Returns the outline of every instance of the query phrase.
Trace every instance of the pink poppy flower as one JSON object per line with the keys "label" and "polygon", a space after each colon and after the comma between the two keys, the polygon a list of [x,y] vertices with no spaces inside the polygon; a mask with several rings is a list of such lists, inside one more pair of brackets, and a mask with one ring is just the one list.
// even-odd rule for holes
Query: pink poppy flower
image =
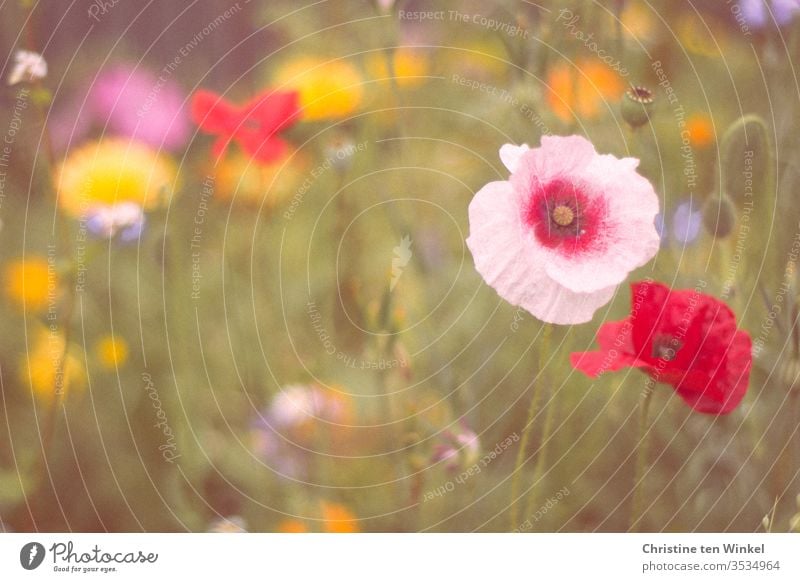
{"label": "pink poppy flower", "polygon": [[659,209],[658,199],[651,184],[635,171],[639,160],[598,154],[590,142],[581,136],[559,137],[544,136],[539,148],[506,144],[500,150],[500,158],[511,173],[509,180],[489,183],[476,194],[469,207],[470,234],[466,242],[474,258],[476,269],[501,297],[546,322],[558,324],[576,324],[590,321],[596,310],[606,304],[631,271],[647,263],[658,251],[660,239],[654,222]]}

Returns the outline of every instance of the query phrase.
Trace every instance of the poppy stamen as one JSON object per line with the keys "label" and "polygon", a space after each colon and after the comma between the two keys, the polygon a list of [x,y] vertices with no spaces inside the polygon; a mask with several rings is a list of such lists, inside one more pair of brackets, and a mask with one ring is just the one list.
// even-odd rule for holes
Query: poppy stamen
{"label": "poppy stamen", "polygon": [[551,216],[552,220],[558,225],[562,227],[570,226],[575,221],[575,212],[569,206],[563,205],[559,205],[552,211]]}

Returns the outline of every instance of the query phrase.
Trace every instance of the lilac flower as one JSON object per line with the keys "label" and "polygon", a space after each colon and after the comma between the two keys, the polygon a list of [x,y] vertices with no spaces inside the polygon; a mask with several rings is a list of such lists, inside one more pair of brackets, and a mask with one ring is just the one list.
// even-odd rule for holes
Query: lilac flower
{"label": "lilac flower", "polygon": [[145,222],[144,212],[140,206],[131,202],[123,202],[115,204],[95,206],[89,210],[86,220],[87,228],[92,235],[98,238],[112,238],[117,235],[122,242],[131,242],[140,238]]}
{"label": "lilac flower", "polygon": [[676,241],[684,245],[694,242],[699,235],[702,224],[702,210],[694,205],[691,201],[687,201],[678,205],[676,210],[673,215],[672,233]]}
{"label": "lilac flower", "polygon": [[277,433],[265,421],[257,421],[254,425],[252,436],[253,447],[254,453],[279,475],[285,478],[302,479],[307,476],[308,462],[306,451],[291,442]]}
{"label": "lilac flower", "polygon": [[457,430],[447,430],[442,433],[439,441],[433,446],[432,463],[443,462],[447,471],[455,471],[463,467],[467,467],[475,463],[478,457],[480,449],[480,444],[477,434],[468,427],[465,422],[461,421]]}
{"label": "lilac flower", "polygon": [[348,415],[348,404],[339,393],[314,385],[298,385],[286,385],[273,398],[269,406],[253,421],[253,440],[255,453],[280,475],[284,477],[299,479],[306,478],[309,465],[309,453],[307,449],[313,446],[315,439],[326,423],[346,424]]}
{"label": "lilac flower", "polygon": [[668,235],[667,231],[666,222],[663,213],[659,212],[654,218],[654,222],[655,228],[659,236],[660,240],[660,245],[661,247],[665,246],[668,242]]}
{"label": "lilac flower", "polygon": [[789,23],[800,10],[800,0],[740,0],[740,6],[742,15],[750,26],[754,28],[762,28],[768,25],[774,21],[778,26],[783,26]]}

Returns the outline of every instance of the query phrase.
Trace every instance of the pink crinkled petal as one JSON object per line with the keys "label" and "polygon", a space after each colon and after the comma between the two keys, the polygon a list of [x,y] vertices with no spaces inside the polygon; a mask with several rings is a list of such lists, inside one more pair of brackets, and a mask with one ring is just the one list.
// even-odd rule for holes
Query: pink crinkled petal
{"label": "pink crinkled petal", "polygon": [[512,173],[516,171],[519,164],[520,159],[524,153],[530,150],[530,148],[526,143],[519,146],[511,144],[504,144],[499,151],[499,156],[502,162],[508,170]]}
{"label": "pink crinkled petal", "polygon": [[516,190],[521,193],[527,193],[530,189],[531,183],[535,181],[542,183],[547,182],[557,177],[575,175],[587,166],[597,154],[592,143],[580,136],[543,136],[540,147],[527,150],[519,159],[516,168],[510,179]]}

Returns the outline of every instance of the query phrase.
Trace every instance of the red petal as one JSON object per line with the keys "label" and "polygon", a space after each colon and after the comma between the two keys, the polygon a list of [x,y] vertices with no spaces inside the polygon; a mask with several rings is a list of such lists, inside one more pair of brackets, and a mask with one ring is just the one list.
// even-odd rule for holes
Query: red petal
{"label": "red petal", "polygon": [[676,392],[687,404],[699,412],[718,415],[730,413],[737,407],[745,395],[749,385],[749,378],[752,361],[751,349],[752,347],[750,335],[744,331],[737,331],[730,344],[722,348],[720,360],[717,366],[699,373],[697,369],[688,371],[685,380],[677,384]]}
{"label": "red petal", "polygon": [[270,136],[282,130],[287,128],[295,122],[299,113],[299,94],[295,92],[274,92],[268,91],[257,96],[244,106],[244,111],[248,118],[257,122],[265,135]]}
{"label": "red petal", "polygon": [[231,129],[237,126],[241,118],[241,112],[237,107],[214,92],[203,90],[199,90],[193,95],[191,105],[191,116],[194,123],[207,133],[231,133]]}
{"label": "red petal", "polygon": [[[733,410],[741,401],[748,387],[751,362],[751,343],[749,335],[743,331],[737,331],[735,315],[725,303],[696,289],[671,291],[661,284],[650,282],[633,284],[633,341],[640,353],[640,358],[650,362],[648,373],[657,381],[672,385],[683,400],[699,412],[714,414],[725,414]],[[656,358],[653,353],[653,341],[676,340],[677,350],[672,360]]]}
{"label": "red petal", "polygon": [[248,131],[237,136],[237,141],[248,155],[257,161],[266,164],[274,162],[282,156],[286,150],[286,143],[278,137],[264,137],[260,132]]}
{"label": "red petal", "polygon": [[652,345],[660,318],[666,309],[666,304],[671,292],[665,285],[651,281],[643,281],[631,284],[631,320],[633,325],[632,340],[635,351],[644,359],[648,359],[653,352]]}
{"label": "red petal", "polygon": [[603,324],[597,334],[597,338],[601,349],[593,352],[580,352],[571,354],[570,360],[573,367],[591,377],[596,377],[607,371],[615,371],[627,367],[637,367],[646,365],[645,362],[640,362],[632,352],[631,333],[631,322],[627,319],[620,321]]}
{"label": "red petal", "polygon": [[230,142],[230,138],[226,136],[219,136],[214,142],[212,149],[212,154],[217,162],[223,156]]}

